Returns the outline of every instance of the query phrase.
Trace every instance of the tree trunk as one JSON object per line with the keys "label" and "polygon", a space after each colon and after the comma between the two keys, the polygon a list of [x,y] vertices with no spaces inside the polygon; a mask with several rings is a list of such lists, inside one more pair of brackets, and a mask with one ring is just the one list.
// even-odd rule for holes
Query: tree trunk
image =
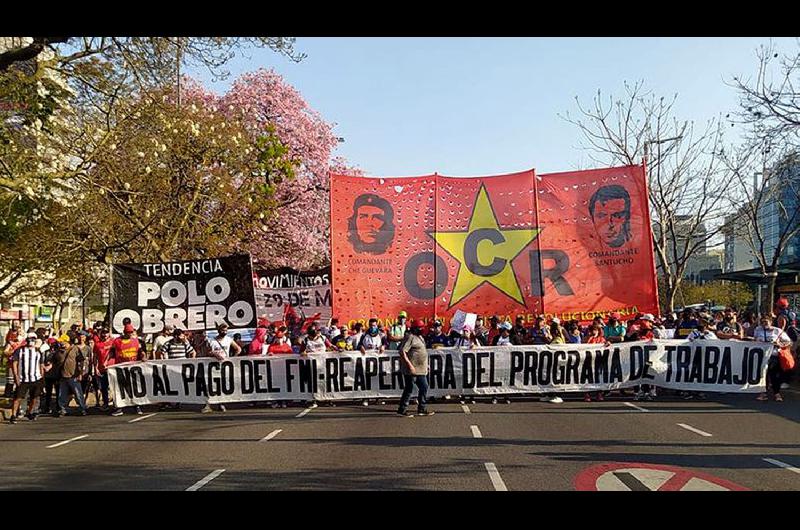
{"label": "tree trunk", "polygon": [[769,271],[767,274],[767,291],[764,298],[765,300],[765,307],[762,313],[769,314],[773,311],[775,302],[775,291],[777,280],[777,272]]}

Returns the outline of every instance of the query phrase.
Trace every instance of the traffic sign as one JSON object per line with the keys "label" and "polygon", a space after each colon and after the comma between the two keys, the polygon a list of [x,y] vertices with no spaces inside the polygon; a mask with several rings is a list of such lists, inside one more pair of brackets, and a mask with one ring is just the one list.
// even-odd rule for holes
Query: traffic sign
{"label": "traffic sign", "polygon": [[575,479],[575,489],[579,491],[746,491],[748,488],[709,474],[674,466],[639,463],[607,463],[589,467],[578,474]]}

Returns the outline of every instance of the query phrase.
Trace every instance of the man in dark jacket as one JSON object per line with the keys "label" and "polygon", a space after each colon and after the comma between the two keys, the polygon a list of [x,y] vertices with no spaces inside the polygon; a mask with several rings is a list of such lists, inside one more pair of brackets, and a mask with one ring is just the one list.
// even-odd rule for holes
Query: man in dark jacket
{"label": "man in dark jacket", "polygon": [[70,400],[70,392],[74,395],[77,402],[80,408],[80,414],[84,416],[87,415],[87,408],[83,396],[80,380],[82,378],[87,359],[85,353],[85,347],[82,335],[78,334],[71,339],[71,344],[64,356],[61,372],[61,377],[59,395],[59,410],[57,415],[60,417],[66,415],[66,408]]}

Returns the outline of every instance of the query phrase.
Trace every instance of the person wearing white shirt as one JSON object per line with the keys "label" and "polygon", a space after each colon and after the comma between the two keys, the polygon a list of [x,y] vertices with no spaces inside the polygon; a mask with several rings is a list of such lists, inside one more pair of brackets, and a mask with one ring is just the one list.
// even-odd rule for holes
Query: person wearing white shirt
{"label": "person wearing white shirt", "polygon": [[[231,337],[227,335],[228,329],[228,325],[223,323],[217,326],[217,335],[214,339],[209,339],[209,343],[211,350],[211,356],[221,361],[226,359],[231,356],[231,350],[238,356],[241,352],[241,348]],[[203,413],[208,413],[212,411],[211,406],[207,403],[201,411]],[[225,412],[226,408],[223,404],[219,404],[220,411]]]}
{"label": "person wearing white shirt", "polygon": [[[760,325],[755,328],[753,333],[752,340],[760,342],[772,343],[773,347],[768,362],[767,377],[768,389],[771,387],[775,401],[782,403],[783,399],[780,392],[781,386],[785,379],[785,375],[781,367],[778,355],[779,349],[790,347],[792,344],[791,338],[781,329],[772,325],[772,320],[767,315],[760,318]],[[767,401],[769,398],[767,393],[762,393],[756,399],[760,401]]]}

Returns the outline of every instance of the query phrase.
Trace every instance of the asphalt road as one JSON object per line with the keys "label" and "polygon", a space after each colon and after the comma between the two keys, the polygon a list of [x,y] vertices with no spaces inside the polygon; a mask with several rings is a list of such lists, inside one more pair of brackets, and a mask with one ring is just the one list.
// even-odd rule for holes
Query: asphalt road
{"label": "asphalt road", "polygon": [[[784,404],[756,402],[753,395],[711,395],[704,401],[661,400],[653,402],[632,402],[627,397],[585,404],[578,396],[561,404],[516,400],[510,404],[475,403],[464,408],[457,402],[433,403],[436,416],[405,418],[394,416],[395,405],[318,407],[305,413],[303,408],[271,409],[234,405],[225,413],[200,414],[197,409],[156,413],[156,407],[145,407],[145,417],[127,414],[117,418],[93,411],[88,417],[41,418],[34,422],[23,419],[16,425],[0,424],[0,489],[141,490],[274,490],[574,490],[577,476],[594,465],[618,463],[623,470],[642,464],[674,466],[720,478],[751,490],[800,490],[800,394],[789,390]],[[633,488],[658,489],[636,470]],[[706,487],[694,481],[692,487]]]}

